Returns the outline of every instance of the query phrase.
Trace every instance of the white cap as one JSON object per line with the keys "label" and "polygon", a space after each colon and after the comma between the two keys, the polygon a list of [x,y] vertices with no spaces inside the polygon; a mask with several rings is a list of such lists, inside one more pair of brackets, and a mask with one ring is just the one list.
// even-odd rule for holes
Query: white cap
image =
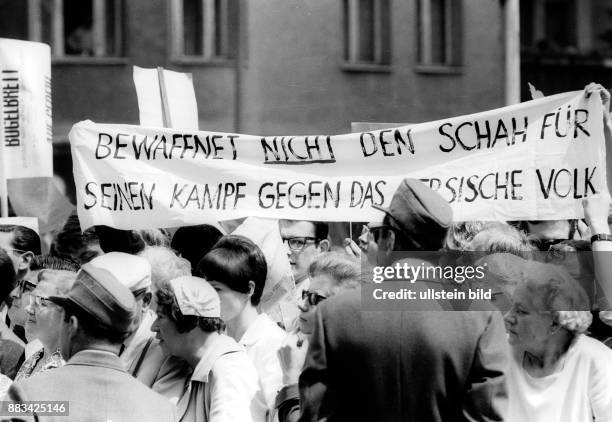
{"label": "white cap", "polygon": [[141,257],[121,252],[111,252],[97,257],[90,261],[89,265],[96,268],[101,268],[108,271],[125,286],[133,292],[146,288],[150,288],[151,284],[151,267],[148,261]]}
{"label": "white cap", "polygon": [[169,283],[173,290],[178,304],[182,314],[203,317],[220,318],[220,300],[218,295],[214,288],[204,279],[192,276],[183,276],[171,280]]}

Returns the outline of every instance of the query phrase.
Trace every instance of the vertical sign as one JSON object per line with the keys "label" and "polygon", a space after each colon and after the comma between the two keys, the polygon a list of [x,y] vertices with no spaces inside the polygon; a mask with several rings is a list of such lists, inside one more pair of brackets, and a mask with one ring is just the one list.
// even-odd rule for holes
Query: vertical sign
{"label": "vertical sign", "polygon": [[49,177],[53,176],[52,153],[52,116],[50,46],[41,43],[0,38],[0,200],[1,206],[0,215],[8,216],[7,199],[7,179],[38,177]]}

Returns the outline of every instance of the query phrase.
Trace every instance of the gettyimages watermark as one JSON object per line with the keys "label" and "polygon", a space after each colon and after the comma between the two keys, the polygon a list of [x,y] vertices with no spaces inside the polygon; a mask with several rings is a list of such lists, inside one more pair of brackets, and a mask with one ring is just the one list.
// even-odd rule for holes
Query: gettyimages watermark
{"label": "gettyimages watermark", "polygon": [[[485,311],[492,310],[509,311],[513,304],[513,296],[517,286],[526,284],[535,291],[570,297],[578,295],[587,299],[577,302],[567,302],[566,310],[587,311],[594,309],[605,309],[609,307],[605,299],[605,287],[598,284],[595,277],[593,253],[570,247],[560,248],[556,250],[528,252],[517,254],[504,253],[443,251],[437,252],[394,252],[388,256],[386,265],[363,265],[364,283],[362,287],[362,309],[368,311],[384,310],[411,311]],[[612,260],[612,252],[598,258]],[[544,310],[545,304],[535,303],[536,307]]]}

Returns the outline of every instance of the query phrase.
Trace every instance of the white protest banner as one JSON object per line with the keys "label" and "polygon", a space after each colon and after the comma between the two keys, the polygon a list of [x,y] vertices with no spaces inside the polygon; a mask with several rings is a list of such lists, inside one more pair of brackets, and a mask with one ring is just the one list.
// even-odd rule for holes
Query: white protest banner
{"label": "white protest banner", "polygon": [[4,174],[7,179],[35,177],[53,177],[52,152],[52,122],[50,46],[42,43],[0,38],[0,77],[1,95],[0,108],[2,119],[2,164],[4,168]]}
{"label": "white protest banner", "polygon": [[[136,89],[140,114],[140,124],[143,126],[162,127],[166,126],[176,128],[192,130],[198,130],[199,124],[196,99],[191,74],[171,71],[163,69],[147,69],[133,66],[133,77]],[[169,122],[168,126],[164,124],[164,110],[168,113],[166,117]],[[165,98],[161,98],[163,90]],[[163,101],[167,101],[165,108]]]}
{"label": "white protest banner", "polygon": [[103,125],[87,121],[76,124],[70,132],[79,215],[83,228],[96,224],[133,229],[199,224],[208,219],[220,220],[251,216],[329,221],[369,221],[376,214],[371,205],[388,205],[396,188],[404,177],[419,178],[441,194],[452,206],[456,220],[566,219],[581,216],[581,198],[607,189],[606,182],[601,100],[596,95],[587,99],[581,91],[552,96],[491,111],[391,129],[331,136],[259,136],[209,132],[194,132],[123,125]]}

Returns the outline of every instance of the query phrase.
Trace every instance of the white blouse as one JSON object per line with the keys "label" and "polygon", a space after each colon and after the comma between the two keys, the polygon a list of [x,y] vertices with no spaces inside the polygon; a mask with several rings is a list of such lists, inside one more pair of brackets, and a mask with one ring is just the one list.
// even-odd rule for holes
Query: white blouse
{"label": "white blouse", "polygon": [[563,358],[562,369],[553,374],[539,378],[532,377],[522,367],[522,362],[517,362],[515,358],[511,359],[508,377],[509,399],[509,422],[575,422],[612,421],[612,351],[602,343],[585,335],[579,335],[572,344]]}

